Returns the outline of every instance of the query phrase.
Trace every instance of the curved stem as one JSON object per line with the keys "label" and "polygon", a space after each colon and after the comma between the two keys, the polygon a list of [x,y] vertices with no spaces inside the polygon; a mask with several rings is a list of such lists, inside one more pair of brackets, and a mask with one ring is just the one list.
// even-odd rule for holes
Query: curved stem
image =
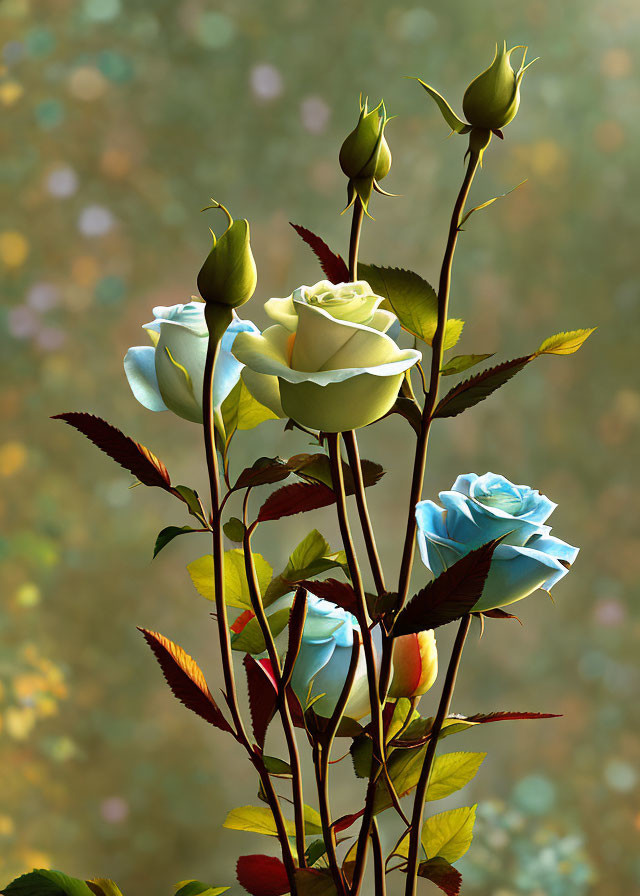
{"label": "curved stem", "polygon": [[379,596],[386,593],[386,588],[382,566],[378,552],[373,529],[368,509],[359,451],[355,432],[351,430],[343,433],[343,437],[349,462],[354,480],[356,502],[368,557],[376,589]]}
{"label": "curved stem", "polygon": [[[453,260],[459,232],[460,223],[470,188],[479,165],[480,157],[478,153],[470,151],[469,159],[464,178],[453,209],[439,280],[437,325],[433,340],[429,386],[423,410],[421,427],[417,442],[411,485],[409,508],[398,587],[398,611],[407,599],[415,550],[415,541],[417,525],[415,517],[415,507],[421,499],[425,470],[429,434],[438,395],[447,322]],[[392,646],[391,639],[385,638],[381,668],[381,691],[387,686],[390,679]]]}
{"label": "curved stem", "polygon": [[410,833],[405,896],[415,896],[416,891],[423,812],[430,777],[439,738],[443,724],[449,712],[462,652],[471,621],[471,614],[466,614],[461,620],[449,663],[441,697],[424,760],[419,781],[416,790]]}
{"label": "curved stem", "polygon": [[235,737],[245,749],[260,778],[267,800],[272,812],[282,850],[282,855],[292,894],[296,894],[295,865],[280,804],[269,775],[262,759],[252,748],[243,723],[238,703],[224,590],[224,553],[223,548],[218,459],[215,444],[214,414],[212,397],[214,369],[220,346],[221,326],[220,318],[216,316],[216,309],[211,310],[211,321],[205,308],[205,314],[210,333],[205,364],[203,388],[203,422],[205,451],[210,487],[212,519],[212,546],[214,573],[214,597],[226,699],[235,729]]}

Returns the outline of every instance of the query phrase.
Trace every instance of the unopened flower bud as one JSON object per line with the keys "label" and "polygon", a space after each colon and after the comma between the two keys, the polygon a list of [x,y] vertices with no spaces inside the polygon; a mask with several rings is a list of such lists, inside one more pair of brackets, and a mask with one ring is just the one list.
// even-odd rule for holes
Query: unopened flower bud
{"label": "unopened flower bud", "polygon": [[[486,70],[471,82],[464,95],[463,102],[463,111],[467,122],[474,127],[492,130],[499,130],[512,121],[518,110],[520,99],[520,85],[525,71],[535,60],[524,66],[527,47],[514,47],[508,51],[505,41],[501,50],[497,46],[493,62]],[[515,49],[524,49],[521,65],[516,73],[511,66],[510,57]]]}
{"label": "unopened flower bud", "polygon": [[233,220],[226,208],[217,202],[212,208],[221,208],[228,217],[228,228],[218,240],[212,232],[213,245],[197,277],[198,290],[206,303],[235,308],[245,303],[253,296],[257,283],[257,269],[250,245],[249,224],[245,219]]}
{"label": "unopened flower bud", "polygon": [[422,695],[428,691],[434,683],[437,676],[438,666],[438,659],[436,642],[433,630],[428,630],[413,634],[404,635],[395,639],[393,650],[393,674],[388,694],[389,699],[397,699],[401,697],[414,698]]}
{"label": "unopened flower bud", "polygon": [[383,101],[369,113],[366,98],[363,104],[361,100],[359,120],[355,128],[347,137],[343,143],[339,155],[339,161],[343,172],[349,179],[349,208],[357,194],[366,210],[372,190],[383,193],[378,184],[389,173],[392,159],[390,150],[384,135],[384,129],[389,121]]}

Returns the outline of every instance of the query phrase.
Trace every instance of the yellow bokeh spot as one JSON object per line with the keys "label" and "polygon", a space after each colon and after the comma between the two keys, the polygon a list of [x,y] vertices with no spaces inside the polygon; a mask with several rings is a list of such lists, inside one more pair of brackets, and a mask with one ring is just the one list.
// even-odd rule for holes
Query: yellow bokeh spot
{"label": "yellow bokeh spot", "polygon": [[5,266],[10,268],[19,267],[25,262],[29,252],[29,244],[24,235],[17,231],[4,231],[0,233],[0,259]]}
{"label": "yellow bokeh spot", "polygon": [[533,145],[531,161],[536,174],[542,177],[546,177],[553,174],[562,168],[565,160],[563,152],[561,148],[555,141],[549,140],[540,140]]}
{"label": "yellow bokeh spot", "polygon": [[133,159],[129,153],[120,149],[113,148],[105,150],[100,161],[100,166],[103,173],[109,177],[116,179],[120,179],[127,176],[131,171],[133,163]]}
{"label": "yellow bokeh spot", "polygon": [[14,833],[15,827],[13,819],[8,815],[4,814],[0,814],[0,836],[6,837],[10,836]]}
{"label": "yellow bokeh spot", "polygon": [[6,729],[10,737],[19,741],[27,739],[33,728],[36,721],[36,715],[35,710],[31,707],[12,707],[8,708],[5,714],[5,719]]}
{"label": "yellow bokeh spot", "polygon": [[27,459],[27,452],[26,447],[22,443],[15,441],[7,441],[0,448],[0,475],[7,477],[13,476],[23,468]]}
{"label": "yellow bokeh spot", "polygon": [[22,85],[14,81],[8,81],[0,85],[0,103],[5,106],[11,106],[20,99],[24,92]]}
{"label": "yellow bokeh spot", "polygon": [[36,584],[31,582],[25,582],[17,589],[16,596],[16,600],[19,605],[25,607],[31,607],[37,605],[41,599],[41,594],[40,590]]}
{"label": "yellow bokeh spot", "polygon": [[88,66],[83,66],[74,70],[69,77],[69,89],[72,95],[81,100],[88,101],[92,101],[101,97],[105,92],[109,84],[98,69]]}
{"label": "yellow bokeh spot", "polygon": [[93,286],[99,275],[99,265],[95,258],[88,256],[80,256],[73,260],[71,272],[74,282],[80,286],[87,287]]}

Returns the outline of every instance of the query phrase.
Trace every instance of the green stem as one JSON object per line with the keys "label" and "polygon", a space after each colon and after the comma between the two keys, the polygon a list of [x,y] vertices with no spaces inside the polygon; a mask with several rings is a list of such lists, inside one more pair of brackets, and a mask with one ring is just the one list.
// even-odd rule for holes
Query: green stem
{"label": "green stem", "polygon": [[417,875],[424,805],[438,742],[443,724],[449,712],[462,652],[471,621],[471,614],[466,614],[461,620],[449,663],[440,701],[427,747],[419,781],[416,790],[410,833],[405,896],[415,896],[417,885]]}
{"label": "green stem", "polygon": [[352,222],[350,237],[349,254],[349,276],[351,281],[356,281],[358,278],[358,256],[360,236],[361,232],[364,215],[364,209],[359,196],[356,196],[353,209]]}
{"label": "green stem", "polygon": [[237,740],[247,752],[250,760],[259,775],[267,800],[272,812],[282,850],[282,855],[292,894],[297,894],[295,875],[295,865],[280,804],[269,775],[262,759],[253,749],[247,735],[241,716],[237,696],[227,613],[224,592],[224,553],[223,548],[218,459],[215,444],[214,412],[212,399],[214,369],[220,346],[220,338],[225,328],[217,309],[206,306],[205,315],[210,333],[205,364],[203,388],[203,421],[205,452],[210,486],[212,517],[212,546],[214,573],[214,597],[226,699],[231,715]]}
{"label": "green stem", "polygon": [[[469,159],[464,178],[453,209],[439,280],[437,325],[433,340],[429,387],[423,410],[421,428],[417,442],[412,478],[408,515],[398,587],[399,600],[398,611],[407,599],[415,550],[416,528],[415,507],[421,499],[430,429],[437,400],[447,324],[453,260],[459,232],[460,223],[470,188],[479,165],[480,157],[478,153],[470,151]],[[390,679],[392,651],[392,639],[385,637],[380,678],[381,693],[385,692]]]}

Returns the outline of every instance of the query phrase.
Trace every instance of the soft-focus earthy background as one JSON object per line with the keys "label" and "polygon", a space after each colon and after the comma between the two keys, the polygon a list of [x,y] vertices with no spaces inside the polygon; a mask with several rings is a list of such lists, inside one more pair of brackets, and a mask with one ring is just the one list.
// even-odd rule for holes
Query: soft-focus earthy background
{"label": "soft-focus earthy background", "polygon": [[[1,0],[0,9],[2,359],[0,455],[3,585],[0,609],[0,884],[32,866],[58,867],[78,876],[112,875],[127,893],[172,893],[171,884],[187,877],[231,884],[236,855],[265,850],[265,842],[220,828],[228,808],[255,801],[255,785],[236,749],[172,700],[135,625],[144,624],[178,640],[217,678],[210,606],[193,591],[183,566],[208,548],[196,538],[175,543],[151,564],[153,540],[161,525],[186,523],[180,506],[161,493],[130,487],[130,477],[49,414],[70,410],[92,410],[147,444],[165,460],[175,480],[203,488],[201,444],[196,426],[140,408],[129,393],[121,362],[128,345],[145,342],[141,329],[154,305],[181,302],[195,291],[195,275],[209,246],[207,225],[223,222],[198,213],[213,195],[250,220],[260,285],[248,312],[262,323],[261,301],[320,278],[313,258],[286,222],[305,223],[344,253],[349,221],[339,217],[346,191],[336,160],[339,144],[355,120],[359,91],[388,104],[394,165],[385,185],[403,198],[376,199],[363,238],[362,259],[409,267],[436,279],[450,208],[461,177],[464,142],[452,137],[427,96],[403,75],[420,75],[439,87],[458,110],[465,84],[489,63],[496,39],[528,44],[540,59],[526,77],[521,110],[502,142],[494,140],[472,194],[477,203],[528,178],[521,190],[471,219],[456,258],[452,308],[467,321],[460,350],[521,355],[558,330],[598,325],[600,329],[574,358],[543,358],[484,404],[434,429],[425,492],[432,497],[460,472],[492,470],[541,489],[560,504],[552,520],[558,536],[583,548],[574,570],[549,599],[541,592],[516,608],[524,622],[495,622],[470,641],[454,707],[460,712],[518,709],[563,712],[561,721],[487,726],[458,740],[458,748],[489,750],[489,758],[463,798],[481,804],[476,843],[463,863],[468,894],[576,896],[638,892],[640,872],[637,579],[640,573],[640,491],[636,472],[640,401],[637,369],[638,275],[638,4],[632,0],[412,3],[287,0],[126,0]],[[362,434],[363,453],[386,464],[390,473],[370,497],[387,568],[395,571],[413,434],[396,417]],[[271,422],[239,441],[241,457],[305,450],[305,441]],[[298,516],[285,525],[268,524],[257,541],[276,569],[312,522]],[[341,784],[335,811],[350,809],[359,793],[347,762],[333,768]],[[325,510],[315,524],[338,546],[332,514]]]}

